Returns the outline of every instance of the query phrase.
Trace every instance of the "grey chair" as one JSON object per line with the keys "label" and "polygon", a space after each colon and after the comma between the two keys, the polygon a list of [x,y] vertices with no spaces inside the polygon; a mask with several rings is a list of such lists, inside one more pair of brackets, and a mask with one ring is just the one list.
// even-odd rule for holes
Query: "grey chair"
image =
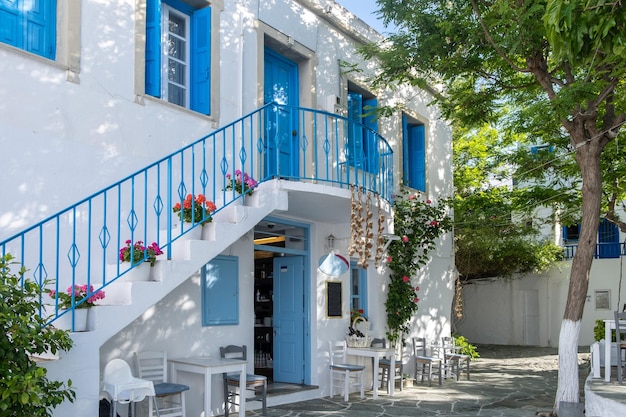
{"label": "grey chair", "polygon": [[442,385],[442,377],[443,359],[436,357],[427,355],[426,340],[425,338],[413,338],[413,349],[415,361],[415,372],[414,377],[416,382],[419,376],[422,383],[426,375],[430,386],[432,385],[432,375],[437,374],[439,385]]}
{"label": "grey chair", "polygon": [[[379,369],[381,373],[380,379],[381,383],[380,387],[382,388],[386,386],[388,393],[390,389],[389,384],[390,383],[389,378],[390,373],[391,361],[389,358],[383,358],[379,360]],[[395,366],[395,381],[400,380],[400,391],[404,390],[403,389],[404,376],[403,372],[404,368],[404,359],[402,354],[400,358],[396,357]],[[371,347],[380,348],[386,348],[386,338],[374,338],[370,344]]]}
{"label": "grey chair", "polygon": [[[254,397],[247,398],[245,393],[238,393],[237,390],[240,385],[240,373],[223,373],[223,384],[225,407],[225,417],[229,416],[229,404],[239,405],[235,398],[239,395],[239,401],[262,401],[262,415],[267,417],[267,377],[262,375],[246,374],[246,390],[254,392]],[[223,358],[229,358],[247,360],[247,346],[228,345],[224,347],[220,347],[220,356]]]}
{"label": "grey chair", "polygon": [[442,347],[445,371],[445,376],[455,376],[457,381],[460,379],[460,375],[463,370],[463,366],[464,366],[467,378],[467,380],[470,380],[470,363],[471,357],[468,355],[458,353],[459,347],[455,345],[453,337],[442,337]]}
{"label": "grey chair", "polygon": [[[614,315],[616,331],[617,357],[617,377],[619,384],[623,384],[623,380],[626,376],[626,362],[623,357],[623,352],[626,351],[626,341],[622,340],[622,336],[626,336],[626,324],[622,323],[626,320],[626,312],[615,311]],[[610,343],[610,341],[605,341],[606,343]],[[622,322],[620,325],[620,321]]]}

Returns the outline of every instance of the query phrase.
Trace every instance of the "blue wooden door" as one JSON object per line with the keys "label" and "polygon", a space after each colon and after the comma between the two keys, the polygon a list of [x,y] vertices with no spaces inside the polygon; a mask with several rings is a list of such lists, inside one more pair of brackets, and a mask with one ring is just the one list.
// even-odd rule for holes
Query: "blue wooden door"
{"label": "blue wooden door", "polygon": [[288,257],[274,257],[274,314],[273,318],[274,332],[274,350],[273,354],[274,374],[274,381],[300,384],[304,383],[304,266],[304,258],[300,256],[292,256]]}
{"label": "blue wooden door", "polygon": [[269,178],[274,176],[288,178],[298,176],[299,166],[298,155],[299,141],[298,118],[296,107],[298,106],[298,67],[296,63],[266,48],[265,52],[264,75],[264,100],[266,104],[272,102],[291,106],[268,110],[265,117],[266,127],[266,135],[264,139],[265,165],[265,176]]}
{"label": "blue wooden door", "polygon": [[614,224],[603,218],[600,223],[598,235],[599,257],[602,258],[619,258],[620,254],[619,233],[618,227]]}

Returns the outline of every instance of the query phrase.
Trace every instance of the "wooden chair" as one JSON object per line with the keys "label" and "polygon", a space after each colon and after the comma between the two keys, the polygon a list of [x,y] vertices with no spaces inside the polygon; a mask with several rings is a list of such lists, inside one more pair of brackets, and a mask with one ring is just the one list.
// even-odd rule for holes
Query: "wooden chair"
{"label": "wooden chair", "polygon": [[[262,375],[246,374],[246,390],[254,392],[254,396],[246,399],[246,393],[237,393],[240,383],[240,373],[235,373],[229,374],[223,373],[223,383],[225,407],[225,417],[229,416],[229,404],[238,405],[239,403],[235,401],[238,394],[239,400],[250,401],[262,401],[262,415],[267,417],[267,377]],[[224,347],[220,347],[220,354],[222,358],[230,358],[247,360],[247,346],[228,345]]]}
{"label": "wooden chair", "polygon": [[426,342],[426,338],[413,338],[413,350],[415,361],[415,372],[414,377],[417,382],[419,374],[420,378],[420,382],[424,382],[424,376],[428,377],[429,386],[432,386],[432,375],[435,374],[434,368],[437,372],[439,385],[442,385],[442,375],[443,359],[431,356],[427,356]]}
{"label": "wooden chair", "polygon": [[[380,387],[382,388],[386,386],[389,393],[390,389],[389,384],[389,380],[391,361],[389,358],[383,358],[379,360],[379,369],[381,373],[380,379],[381,383]],[[403,388],[404,376],[403,372],[406,355],[402,354],[398,359],[398,355],[396,355],[395,368],[395,381],[400,380],[400,392]],[[374,338],[370,345],[371,347],[386,348],[386,339],[382,338]]]}
{"label": "wooden chair", "polygon": [[[189,386],[183,384],[171,383],[167,381],[167,356],[166,352],[161,351],[147,352],[134,352],[135,360],[139,377],[153,382],[156,398],[159,403],[158,411],[161,416],[174,417],[186,417],[185,404],[185,391],[189,391]],[[157,415],[157,410],[149,410],[149,416]]]}
{"label": "wooden chair", "polygon": [[345,340],[340,341],[329,341],[330,375],[330,398],[334,397],[334,388],[343,388],[344,396],[344,401],[348,403],[350,388],[354,387],[360,389],[360,398],[364,399],[364,374],[365,366],[347,363],[347,346]]}
{"label": "wooden chair", "polygon": [[[622,355],[625,350],[626,352],[626,341],[622,339],[622,335],[626,336],[626,324],[622,323],[626,320],[626,312],[615,311],[614,315],[616,331],[617,357],[617,377],[619,384],[623,384],[623,380],[626,376],[626,362]],[[605,341],[605,343],[610,343],[610,341]],[[622,322],[620,325],[620,321]]]}
{"label": "wooden chair", "polygon": [[457,381],[460,379],[460,374],[462,371],[461,363],[465,366],[467,380],[470,380],[470,363],[471,357],[468,355],[458,353],[458,347],[456,346],[452,337],[442,337],[442,345],[444,364],[446,376],[455,376]]}

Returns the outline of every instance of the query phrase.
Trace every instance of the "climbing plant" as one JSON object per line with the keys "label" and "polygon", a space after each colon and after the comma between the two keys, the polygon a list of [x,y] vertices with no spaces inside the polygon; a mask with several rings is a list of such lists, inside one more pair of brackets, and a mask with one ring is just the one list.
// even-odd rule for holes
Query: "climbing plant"
{"label": "climbing plant", "polygon": [[13,256],[8,254],[0,257],[0,321],[2,328],[0,335],[0,406],[0,417],[10,417],[27,416],[46,417],[51,416],[54,408],[65,400],[73,401],[75,397],[70,381],[66,383],[47,379],[47,369],[38,365],[34,358],[38,354],[49,352],[53,354],[60,350],[69,350],[73,343],[67,331],[55,329],[51,326],[45,326],[47,320],[39,315],[42,304],[42,289],[36,282],[24,278],[26,269],[17,265],[14,272],[13,266],[17,263],[12,262]]}
{"label": "climbing plant", "polygon": [[387,338],[391,343],[395,343],[402,333],[408,333],[411,318],[418,309],[419,295],[419,287],[414,284],[418,270],[427,263],[431,252],[436,246],[436,239],[452,228],[452,219],[446,215],[446,207],[437,205],[421,196],[403,187],[395,197],[394,204],[394,234],[400,238],[389,245],[387,252],[387,260],[390,270],[390,280],[387,299],[385,303],[387,318]]}

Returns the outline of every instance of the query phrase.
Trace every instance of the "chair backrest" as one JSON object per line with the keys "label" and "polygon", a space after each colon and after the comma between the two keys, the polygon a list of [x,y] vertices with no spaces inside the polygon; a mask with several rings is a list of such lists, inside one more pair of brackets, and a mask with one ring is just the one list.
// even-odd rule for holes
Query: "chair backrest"
{"label": "chair backrest", "polygon": [[247,360],[247,349],[246,345],[241,346],[233,345],[227,345],[229,346],[220,347],[220,354],[221,358],[240,359]]}
{"label": "chair backrest", "polygon": [[[121,359],[112,359],[105,367],[103,373],[103,386],[109,388],[107,391],[112,396],[114,401],[123,402],[137,402],[141,401],[147,396],[155,396],[153,382],[146,380],[140,380],[134,377],[130,366],[127,362]],[[132,383],[133,389],[121,389],[125,385],[127,386]],[[143,385],[136,382],[146,382]]]}
{"label": "chair backrest", "polygon": [[626,335],[626,323],[624,323],[626,320],[626,312],[624,312],[614,311],[614,316],[616,331],[616,341],[619,342],[623,336],[624,335]]}
{"label": "chair backrest", "polygon": [[373,338],[370,344],[370,347],[377,348],[386,348],[386,339],[384,338]]}
{"label": "chair backrest", "polygon": [[167,382],[167,354],[163,351],[147,351],[145,352],[136,352],[134,354],[139,378],[146,379],[154,382],[155,383],[160,383]]}
{"label": "chair backrest", "polygon": [[346,363],[347,352],[347,346],[345,340],[339,341],[329,341],[329,351],[330,365]]}
{"label": "chair backrest", "polygon": [[426,353],[426,339],[422,337],[414,337],[413,340],[413,345],[414,355],[417,356],[427,356]]}

